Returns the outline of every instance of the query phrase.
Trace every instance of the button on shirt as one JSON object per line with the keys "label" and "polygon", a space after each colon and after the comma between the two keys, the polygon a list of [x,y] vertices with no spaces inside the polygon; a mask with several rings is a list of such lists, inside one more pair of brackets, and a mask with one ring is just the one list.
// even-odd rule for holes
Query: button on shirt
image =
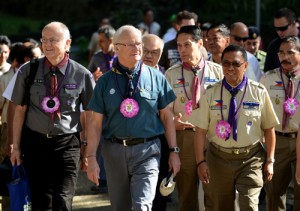
{"label": "button on shirt", "polygon": [[[264,84],[269,94],[275,111],[279,119],[281,124],[282,124],[283,114],[283,104],[285,100],[285,93],[283,85],[280,74],[280,70],[281,69],[277,68],[275,69],[267,72],[265,76],[261,78],[261,83]],[[288,123],[285,128],[285,132],[297,132],[298,130],[300,119],[300,114],[299,107],[297,111],[293,116],[288,117]],[[300,75],[295,76],[297,77],[292,77],[292,80],[294,84],[295,90],[295,95],[300,79]],[[287,75],[283,74],[282,75],[284,80],[284,84],[287,88],[288,80]],[[277,131],[282,132],[282,127],[283,126],[279,125],[275,127],[276,132]],[[299,102],[300,100],[300,89],[295,97]]]}
{"label": "button on shirt", "polygon": [[[84,110],[87,110],[87,106],[92,95],[93,91],[94,83],[92,75],[87,69],[73,60],[69,59],[70,64],[69,69],[59,93],[61,121],[55,113],[54,123],[51,123],[49,113],[44,112],[41,103],[44,97],[49,95],[50,88],[50,79],[51,75],[50,70],[45,64],[45,58],[39,59],[39,65],[35,79],[30,91],[30,104],[26,120],[26,124],[30,129],[43,134],[58,135],[69,133],[73,133],[81,131],[80,116],[80,104],[82,104]],[[13,91],[11,100],[18,105],[22,104],[25,94],[25,79],[28,77],[30,69],[30,65],[29,63],[25,65],[18,71],[15,85]],[[65,74],[68,63],[67,62],[61,69],[57,70],[57,77],[59,86]],[[46,93],[45,83],[49,86]],[[45,82],[45,79],[49,81]]]}
{"label": "button on shirt", "polygon": [[[279,121],[272,106],[272,104],[266,89],[260,84],[248,79],[248,83],[243,101],[237,114],[237,141],[233,140],[231,133],[229,140],[220,139],[216,134],[215,129],[218,121],[222,120],[221,111],[221,107],[223,111],[224,120],[228,120],[229,107],[231,96],[230,92],[223,86],[223,104],[220,97],[221,93],[222,81],[215,84],[208,88],[205,95],[200,100],[200,108],[194,111],[189,121],[196,126],[203,129],[208,130],[207,135],[208,140],[222,147],[228,148],[241,147],[252,145],[262,140],[263,134],[262,130],[274,127],[279,124]],[[238,107],[243,97],[245,87],[236,94],[237,105]]]}
{"label": "button on shirt", "polygon": [[[160,110],[166,107],[170,103],[174,101],[176,97],[170,86],[162,73],[151,67],[143,65],[139,84],[134,99],[139,103],[139,113],[134,118],[125,118],[120,111],[120,105],[123,100],[119,93],[121,91],[122,96],[126,96],[127,86],[128,81],[127,76],[110,71],[109,71],[101,77],[97,81],[93,96],[88,107],[92,110],[99,113],[104,114],[106,121],[103,131],[103,136],[106,138],[120,137],[125,138],[147,138],[162,134],[164,133],[163,125],[158,115]],[[136,87],[140,65],[139,63],[133,71],[133,81],[134,87]],[[117,89],[115,77],[116,76],[120,89]]]}
{"label": "button on shirt", "polygon": [[[184,80],[182,77],[182,64],[178,64],[168,69],[166,73],[166,77],[177,97],[173,104],[169,104],[172,108],[175,115],[182,114],[182,120],[187,121],[189,117],[186,113],[185,106],[189,99],[187,98],[192,99],[192,95],[191,91],[192,81],[194,76],[193,72],[185,69],[183,71]],[[223,79],[223,74],[221,66],[215,63],[205,61],[205,68],[203,78],[200,89],[201,92],[200,97],[205,93],[207,86],[211,85]],[[200,81],[202,76],[203,70],[200,70],[198,74],[199,80]],[[187,92],[188,97],[186,95]],[[185,86],[185,91],[184,89]],[[186,89],[186,94],[185,92]]]}

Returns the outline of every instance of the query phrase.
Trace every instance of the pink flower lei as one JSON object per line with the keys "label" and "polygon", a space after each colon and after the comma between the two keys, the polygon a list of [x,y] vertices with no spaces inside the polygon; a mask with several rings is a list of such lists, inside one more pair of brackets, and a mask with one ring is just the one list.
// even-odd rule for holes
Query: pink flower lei
{"label": "pink flower lei", "polygon": [[47,97],[44,97],[41,104],[43,109],[46,113],[52,113],[56,112],[59,108],[60,104],[60,102],[57,96],[53,97],[45,96]]}
{"label": "pink flower lei", "polygon": [[231,131],[231,127],[229,123],[227,121],[222,120],[218,121],[218,122],[216,126],[216,133],[218,137],[222,139],[226,139],[229,135]]}
{"label": "pink flower lei", "polygon": [[298,100],[294,98],[288,98],[284,103],[284,109],[285,113],[291,116],[295,114],[298,108],[299,104]]}
{"label": "pink flower lei", "polygon": [[138,104],[134,99],[130,98],[125,98],[127,99],[123,100],[120,106],[120,111],[123,115],[124,117],[129,118],[135,117],[138,114],[139,110],[139,106]]}

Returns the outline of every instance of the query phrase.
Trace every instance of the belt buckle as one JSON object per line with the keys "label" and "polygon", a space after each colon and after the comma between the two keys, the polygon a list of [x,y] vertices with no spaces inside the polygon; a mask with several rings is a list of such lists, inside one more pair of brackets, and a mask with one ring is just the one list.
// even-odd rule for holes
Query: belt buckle
{"label": "belt buckle", "polygon": [[237,154],[236,155],[240,154],[240,149],[236,148],[238,149],[234,149],[232,150],[233,154]]}
{"label": "belt buckle", "polygon": [[127,140],[123,139],[122,142],[123,140],[123,146],[129,146],[127,144]]}

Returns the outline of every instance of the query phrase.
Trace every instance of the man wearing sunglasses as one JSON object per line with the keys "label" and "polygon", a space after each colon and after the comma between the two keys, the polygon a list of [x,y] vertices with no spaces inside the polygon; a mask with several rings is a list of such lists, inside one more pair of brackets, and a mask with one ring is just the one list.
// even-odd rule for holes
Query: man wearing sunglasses
{"label": "man wearing sunglasses", "polygon": [[300,36],[299,29],[297,28],[296,21],[296,16],[295,12],[288,8],[281,8],[275,13],[274,18],[274,26],[277,33],[278,37],[272,40],[267,49],[267,54],[264,69],[265,72],[280,67],[280,62],[277,54],[279,49],[280,44],[282,39],[288,36]]}
{"label": "man wearing sunglasses", "polygon": [[[297,155],[296,154],[297,133],[300,120],[300,111],[298,108],[300,97],[299,91],[300,87],[300,39],[296,36],[289,36],[282,40],[279,48],[278,55],[281,67],[268,71],[261,81],[265,86],[268,91],[275,111],[280,121],[280,125],[275,127],[276,139],[275,157],[274,170],[275,174],[271,183],[266,185],[267,201],[268,210],[289,210],[287,206],[293,204],[295,210],[300,210],[300,203],[299,199],[300,195],[300,186],[296,183],[294,174],[292,169],[295,168]],[[291,188],[291,193],[289,193],[288,187],[291,180],[294,182],[294,188]],[[293,200],[290,202],[285,199],[293,198],[288,195],[294,195]]]}
{"label": "man wearing sunglasses", "polygon": [[[248,28],[244,23],[240,22],[235,22],[237,23],[233,23],[230,27],[230,44],[238,45],[239,46],[243,48],[245,48],[245,44],[249,36]],[[246,70],[245,75],[250,79],[255,81],[259,81],[262,75],[262,71],[260,70],[258,60],[252,54],[247,51],[246,50],[247,55],[247,59],[249,63],[249,64]]]}

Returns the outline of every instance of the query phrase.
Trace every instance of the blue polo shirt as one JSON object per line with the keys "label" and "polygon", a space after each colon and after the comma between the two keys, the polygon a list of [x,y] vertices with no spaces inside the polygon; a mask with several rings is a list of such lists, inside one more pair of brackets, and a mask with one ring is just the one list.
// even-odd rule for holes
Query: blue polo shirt
{"label": "blue polo shirt", "polygon": [[[164,75],[158,70],[141,63],[138,63],[133,71],[133,83],[135,88],[137,84],[137,90],[133,98],[139,103],[139,112],[134,118],[127,118],[122,115],[120,111],[120,106],[127,93],[128,77],[118,72],[110,70],[98,79],[94,92],[88,107],[89,109],[102,114],[105,116],[106,122],[102,134],[104,138],[111,138],[115,137],[120,138],[147,138],[162,134],[164,133],[163,125],[159,117],[159,110],[163,109],[170,103],[174,101],[176,97]],[[140,77],[139,83],[138,84],[139,71],[142,71]]]}

